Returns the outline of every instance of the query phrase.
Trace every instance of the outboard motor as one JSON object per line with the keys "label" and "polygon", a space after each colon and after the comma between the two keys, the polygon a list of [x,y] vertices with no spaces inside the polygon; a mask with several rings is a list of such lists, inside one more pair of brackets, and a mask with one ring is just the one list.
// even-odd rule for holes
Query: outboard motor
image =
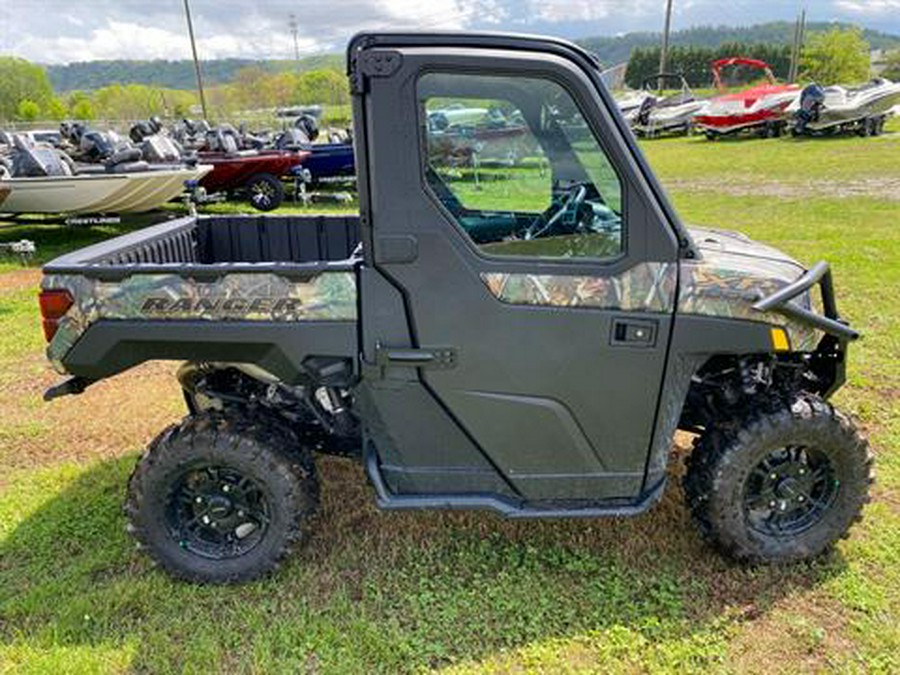
{"label": "outboard motor", "polygon": [[157,133],[149,120],[141,120],[132,125],[129,131],[129,137],[133,142],[138,144],[143,142],[147,138]]}
{"label": "outboard motor", "polygon": [[656,96],[648,96],[642,101],[635,118],[636,123],[645,126],[649,124],[650,115],[657,102]]}
{"label": "outboard motor", "polygon": [[794,134],[801,134],[806,132],[806,126],[811,122],[818,121],[821,110],[824,105],[825,95],[825,91],[823,87],[817,83],[813,83],[804,88],[801,93],[799,108],[795,114]]}
{"label": "outboard motor", "polygon": [[304,148],[309,145],[310,141],[303,131],[295,127],[287,129],[278,135],[275,142],[276,149],[281,150],[299,150]]}
{"label": "outboard motor", "polygon": [[97,131],[85,131],[80,135],[79,142],[79,149],[83,157],[87,160],[93,162],[99,162],[107,159],[115,153],[115,147],[109,136]]}
{"label": "outboard motor", "polygon": [[206,141],[208,149],[215,152],[221,152],[227,154],[236,154],[239,150],[236,135],[232,133],[226,128],[217,128],[206,131]]}
{"label": "outboard motor", "polygon": [[316,120],[312,115],[304,114],[298,117],[294,124],[294,127],[304,133],[310,142],[314,141],[318,138],[319,132],[318,122]]}

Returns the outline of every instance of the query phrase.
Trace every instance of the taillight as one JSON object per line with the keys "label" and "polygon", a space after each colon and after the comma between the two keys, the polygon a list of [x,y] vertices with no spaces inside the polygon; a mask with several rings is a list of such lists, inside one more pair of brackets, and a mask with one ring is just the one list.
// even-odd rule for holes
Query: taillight
{"label": "taillight", "polygon": [[42,290],[39,295],[39,302],[42,319],[43,330],[46,341],[50,342],[54,336],[58,328],[58,322],[68,311],[74,303],[74,299],[68,290],[50,289],[52,290]]}

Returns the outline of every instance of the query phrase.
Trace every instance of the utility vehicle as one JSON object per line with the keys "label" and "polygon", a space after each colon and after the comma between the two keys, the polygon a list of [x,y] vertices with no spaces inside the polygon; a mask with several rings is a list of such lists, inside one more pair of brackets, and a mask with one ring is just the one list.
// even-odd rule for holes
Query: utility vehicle
{"label": "utility vehicle", "polygon": [[[825,401],[844,381],[847,346],[858,334],[838,316],[829,268],[823,261],[806,269],[783,253],[731,232],[685,229],[600,80],[597,62],[578,46],[551,39],[491,34],[359,34],[348,47],[361,208],[359,217],[199,217],[168,222],[63,256],[46,265],[40,298],[50,360],[70,378],[47,391],[46,399],[84,391],[89,385],[151,359],[177,359],[189,415],[154,439],[130,480],[125,508],[131,531],[166,571],[199,582],[240,582],[270,571],[309,530],[319,497],[314,453],[352,456],[364,465],[381,508],[486,509],[513,518],[626,516],[645,512],[662,494],[675,430],[697,434],[683,483],[688,506],[702,534],[738,561],[779,563],[814,557],[847,532],[866,500],[870,478],[869,449],[850,421]],[[534,156],[481,172],[430,147],[442,133],[428,124],[429,112],[448,107],[496,109],[526,126]]]}

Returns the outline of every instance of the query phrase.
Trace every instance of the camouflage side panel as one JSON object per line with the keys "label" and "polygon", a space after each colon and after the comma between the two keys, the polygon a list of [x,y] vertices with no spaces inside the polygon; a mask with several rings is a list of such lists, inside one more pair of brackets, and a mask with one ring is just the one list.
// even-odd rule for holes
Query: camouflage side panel
{"label": "camouflage side panel", "polygon": [[[792,351],[809,351],[815,349],[820,337],[817,331],[775,312],[760,312],[751,307],[754,303],[789,284],[802,274],[803,268],[788,259],[778,260],[724,252],[712,252],[701,247],[702,259],[694,261],[684,261],[681,266],[678,313],[707,315],[756,321],[784,327],[788,334]],[[810,297],[807,292],[792,301],[806,308],[810,308]]]}
{"label": "camouflage side panel", "polygon": [[75,300],[74,305],[60,322],[58,330],[48,348],[48,357],[57,369],[62,369],[61,360],[91,323],[100,319],[284,321],[320,321],[355,320],[357,315],[356,282],[352,271],[322,272],[307,281],[297,281],[272,273],[240,273],[228,274],[207,283],[172,274],[137,274],[119,281],[104,281],[77,275],[48,275],[43,279],[42,289],[67,289]]}
{"label": "camouflage side panel", "polygon": [[609,277],[570,275],[545,275],[521,273],[482,273],[482,278],[491,293],[501,301],[512,304],[581,307],[653,312],[669,312],[674,309],[676,289],[677,263],[650,262],[638,264],[616,276]]}

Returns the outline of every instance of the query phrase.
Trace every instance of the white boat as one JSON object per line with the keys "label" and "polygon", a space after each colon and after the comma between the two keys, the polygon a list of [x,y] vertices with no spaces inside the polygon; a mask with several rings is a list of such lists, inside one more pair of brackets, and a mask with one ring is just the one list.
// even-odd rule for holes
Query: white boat
{"label": "white boat", "polygon": [[197,181],[213,169],[207,165],[192,167],[151,169],[132,173],[121,173],[11,178],[0,180],[0,196],[9,191],[0,203],[0,213],[64,213],[68,214],[101,213],[117,214],[142,212],[152,210],[177,197],[184,192],[186,181]]}
{"label": "white boat", "polygon": [[[683,75],[676,73],[661,73],[644,79],[643,89],[647,96],[639,107],[625,116],[635,134],[642,137],[652,137],[664,134],[691,133],[694,116],[701,113],[707,105],[708,101],[696,98]],[[667,81],[677,82],[678,86],[676,92],[666,96],[656,97],[652,92],[652,86],[658,86]]]}
{"label": "white boat", "polygon": [[860,87],[850,88],[838,85],[825,87],[815,84],[806,87],[797,101],[788,110],[793,113],[795,122],[793,130],[795,134],[818,134],[850,131],[865,135],[878,135],[882,130],[887,117],[893,114],[895,106],[900,105],[900,84],[883,78],[877,78]]}
{"label": "white boat", "polygon": [[651,94],[643,90],[628,90],[615,97],[614,100],[620,112],[627,118],[632,113],[636,113],[643,103]]}

